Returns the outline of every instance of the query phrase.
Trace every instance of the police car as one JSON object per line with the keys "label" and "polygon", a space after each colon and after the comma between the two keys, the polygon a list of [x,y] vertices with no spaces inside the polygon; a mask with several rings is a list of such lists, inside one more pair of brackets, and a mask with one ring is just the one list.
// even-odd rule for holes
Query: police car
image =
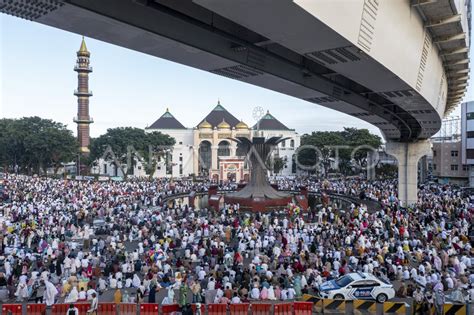
{"label": "police car", "polygon": [[349,300],[358,299],[375,299],[377,302],[382,303],[395,297],[395,290],[391,284],[379,279],[372,274],[364,273],[351,273],[334,280],[327,281],[319,286],[319,294],[322,298],[335,299],[345,299]]}

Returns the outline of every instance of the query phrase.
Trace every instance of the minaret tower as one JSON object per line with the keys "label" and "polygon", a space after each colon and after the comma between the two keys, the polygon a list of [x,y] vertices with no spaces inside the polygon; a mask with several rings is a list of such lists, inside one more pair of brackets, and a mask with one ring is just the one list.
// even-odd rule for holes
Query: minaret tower
{"label": "minaret tower", "polygon": [[93,121],[89,114],[89,97],[93,95],[89,88],[88,83],[89,77],[89,73],[92,72],[92,67],[90,67],[90,52],[88,51],[83,37],[79,51],[77,53],[77,60],[74,69],[78,74],[78,89],[73,92],[78,98],[78,108],[77,115],[74,119],[74,121],[77,125],[77,134],[79,145],[79,150],[81,154],[86,155],[89,153],[90,135],[90,128],[89,126]]}

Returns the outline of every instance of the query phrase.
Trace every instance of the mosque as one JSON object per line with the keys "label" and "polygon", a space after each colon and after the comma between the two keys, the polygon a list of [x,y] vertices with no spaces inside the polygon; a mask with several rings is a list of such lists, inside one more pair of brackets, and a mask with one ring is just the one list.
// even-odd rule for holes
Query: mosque
{"label": "mosque", "polygon": [[216,106],[194,128],[187,128],[176,119],[168,110],[152,124],[146,128],[147,133],[157,131],[174,138],[176,142],[173,148],[169,150],[169,160],[158,164],[154,177],[184,177],[194,175],[208,178],[218,181],[225,181],[229,180],[238,182],[242,180],[247,181],[249,174],[249,168],[246,161],[244,152],[236,142],[229,140],[229,138],[244,137],[251,139],[255,136],[268,138],[274,136],[279,136],[287,139],[279,144],[272,155],[272,161],[279,160],[282,168],[273,174],[286,176],[296,174],[296,166],[293,159],[296,151],[300,144],[300,136],[294,129],[290,129],[272,115],[269,111],[261,117],[255,125],[250,127],[244,122],[238,119],[233,115],[218,101]]}

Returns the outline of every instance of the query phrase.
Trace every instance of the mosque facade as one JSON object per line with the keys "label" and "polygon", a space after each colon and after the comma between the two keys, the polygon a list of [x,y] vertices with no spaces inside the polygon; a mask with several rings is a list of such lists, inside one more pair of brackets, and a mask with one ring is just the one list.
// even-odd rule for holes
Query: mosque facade
{"label": "mosque facade", "polygon": [[232,114],[219,102],[195,127],[187,128],[168,110],[152,124],[146,128],[146,132],[159,132],[166,134],[175,139],[175,145],[167,151],[166,157],[159,162],[154,177],[187,177],[192,175],[219,181],[225,181],[229,180],[238,182],[242,180],[247,181],[249,174],[249,169],[245,152],[232,138],[245,137],[251,139],[255,136],[268,138],[274,136],[279,136],[287,139],[278,145],[267,164],[271,174],[285,176],[296,174],[296,168],[294,158],[296,151],[300,144],[300,136],[294,129],[290,129],[268,112],[262,116],[253,127],[238,119]]}

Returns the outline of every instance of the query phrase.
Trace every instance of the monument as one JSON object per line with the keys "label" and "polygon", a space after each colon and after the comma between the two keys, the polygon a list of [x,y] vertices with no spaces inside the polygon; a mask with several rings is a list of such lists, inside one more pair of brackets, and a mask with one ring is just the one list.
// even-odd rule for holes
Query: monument
{"label": "monument", "polygon": [[251,139],[244,137],[238,137],[229,139],[238,143],[247,155],[250,166],[250,179],[244,188],[236,192],[226,194],[224,198],[226,203],[235,204],[239,204],[242,211],[265,212],[284,207],[293,200],[291,195],[277,190],[271,186],[267,179],[267,172],[266,161],[276,146],[281,142],[288,138],[276,137],[271,137],[267,139],[263,137],[254,137]]}

